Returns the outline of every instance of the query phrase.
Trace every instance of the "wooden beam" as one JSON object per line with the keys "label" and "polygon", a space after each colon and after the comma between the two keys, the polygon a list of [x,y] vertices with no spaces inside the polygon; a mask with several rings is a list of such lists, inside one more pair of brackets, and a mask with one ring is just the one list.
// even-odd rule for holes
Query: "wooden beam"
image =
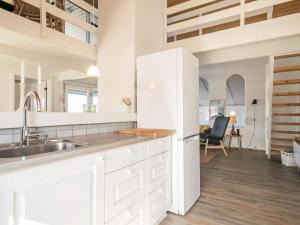
{"label": "wooden beam", "polygon": [[296,131],[282,130],[272,130],[272,133],[275,134],[300,134],[300,131]]}
{"label": "wooden beam", "polygon": [[287,85],[296,84],[300,84],[300,79],[292,79],[288,80],[275,80],[273,81],[273,85]]}
{"label": "wooden beam", "polygon": [[274,92],[273,95],[274,97],[287,96],[300,96],[300,92]]}
{"label": "wooden beam", "polygon": [[273,112],[272,117],[298,117],[299,116],[300,118],[300,113],[274,113]]}
{"label": "wooden beam", "polygon": [[271,105],[274,107],[293,107],[300,106],[300,103],[276,103]]}
{"label": "wooden beam", "polygon": [[300,123],[296,122],[272,122],[272,125],[283,126],[300,126]]}
{"label": "wooden beam", "polygon": [[286,66],[278,67],[274,68],[274,73],[278,73],[291,72],[300,71],[300,65],[295,65],[293,66]]}
{"label": "wooden beam", "polygon": [[296,53],[294,54],[289,54],[285,55],[277,56],[274,57],[275,60],[282,59],[291,58],[296,57],[300,57],[300,53]]}

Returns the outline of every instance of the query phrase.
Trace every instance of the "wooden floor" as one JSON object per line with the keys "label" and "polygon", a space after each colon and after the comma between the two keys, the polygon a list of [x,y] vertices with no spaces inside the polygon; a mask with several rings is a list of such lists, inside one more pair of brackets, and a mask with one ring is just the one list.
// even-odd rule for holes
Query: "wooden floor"
{"label": "wooden floor", "polygon": [[300,172],[295,168],[288,168],[281,165],[279,161],[273,160],[267,160],[264,152],[245,150],[242,151],[234,150],[228,152],[229,156],[227,160],[223,155],[219,155],[213,160],[207,164],[201,164],[201,197],[188,214],[184,217],[169,213],[168,217],[159,225],[300,225]]}

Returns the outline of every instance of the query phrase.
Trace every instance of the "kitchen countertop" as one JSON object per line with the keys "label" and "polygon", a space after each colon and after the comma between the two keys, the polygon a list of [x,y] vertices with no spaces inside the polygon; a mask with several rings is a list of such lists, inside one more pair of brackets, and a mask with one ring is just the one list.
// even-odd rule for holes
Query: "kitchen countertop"
{"label": "kitchen countertop", "polygon": [[134,135],[121,134],[113,133],[104,133],[104,134],[64,138],[63,139],[69,140],[78,143],[87,145],[76,149],[70,150],[51,152],[43,154],[35,155],[24,158],[0,158],[0,174],[13,172],[14,170],[24,169],[53,162],[70,158],[108,151],[108,150],[121,147],[151,140],[156,139],[153,137],[142,137]]}

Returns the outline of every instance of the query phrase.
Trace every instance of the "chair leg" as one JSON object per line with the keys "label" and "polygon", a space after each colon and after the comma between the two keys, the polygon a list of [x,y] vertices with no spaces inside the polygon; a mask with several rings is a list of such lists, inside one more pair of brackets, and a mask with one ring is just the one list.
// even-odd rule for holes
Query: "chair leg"
{"label": "chair leg", "polygon": [[206,140],[205,149],[205,158],[207,154],[208,143],[208,139]]}
{"label": "chair leg", "polygon": [[225,149],[222,141],[220,141],[220,144],[224,152],[226,157],[228,157],[227,153]]}

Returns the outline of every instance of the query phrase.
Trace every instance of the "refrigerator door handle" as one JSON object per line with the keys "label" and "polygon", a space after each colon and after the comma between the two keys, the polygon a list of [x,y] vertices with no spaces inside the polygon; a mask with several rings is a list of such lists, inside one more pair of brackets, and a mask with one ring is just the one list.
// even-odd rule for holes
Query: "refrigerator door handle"
{"label": "refrigerator door handle", "polygon": [[186,137],[182,139],[178,139],[178,141],[183,141],[187,143],[197,140],[201,139],[200,138],[199,134],[194,134],[196,135],[193,135]]}

